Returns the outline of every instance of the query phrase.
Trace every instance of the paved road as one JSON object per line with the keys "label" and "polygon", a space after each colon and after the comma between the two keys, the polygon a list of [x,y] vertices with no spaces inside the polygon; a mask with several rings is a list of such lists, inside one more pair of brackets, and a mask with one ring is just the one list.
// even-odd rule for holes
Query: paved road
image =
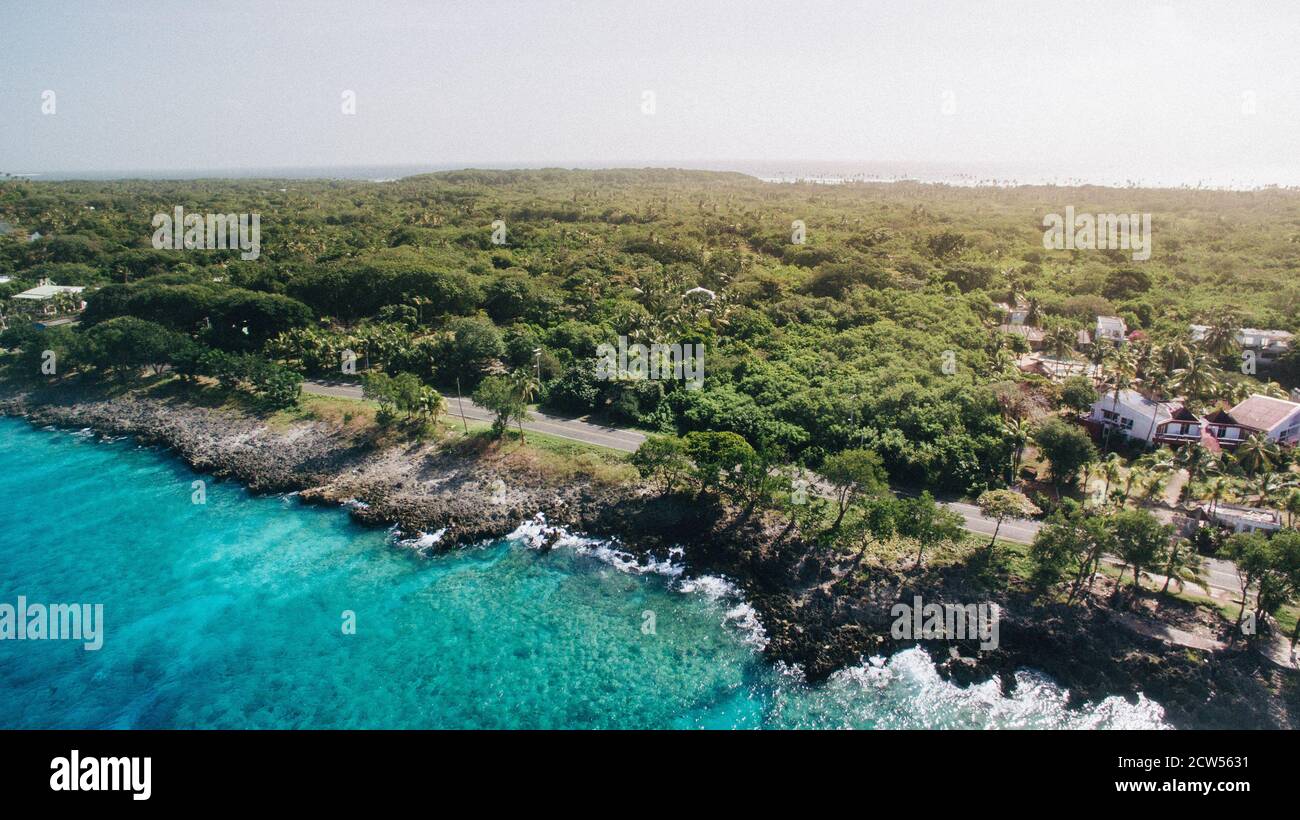
{"label": "paved road", "polygon": [[1223,590],[1233,595],[1240,596],[1241,583],[1235,565],[1231,561],[1210,557],[1204,558],[1207,579],[1212,589]]}
{"label": "paved road", "polygon": [[[1240,595],[1240,581],[1235,565],[1230,561],[1212,557],[1203,557],[1206,577],[1210,590],[1204,590],[1194,583],[1195,591],[1217,598]],[[965,530],[991,536],[997,523],[981,515],[977,506],[962,502],[946,502],[945,506],[961,514],[965,520]],[[998,538],[1024,544],[1030,544],[1043,524],[1037,520],[1004,521],[998,534]],[[1119,566],[1121,562],[1114,560],[1114,565]]]}
{"label": "paved road", "polygon": [[[534,411],[532,421],[523,423],[526,430],[627,452],[634,452],[645,439],[645,435],[637,431],[595,424],[582,419],[568,419]],[[354,382],[332,381],[328,382],[309,380],[302,385],[305,392],[322,395],[358,399],[362,398],[362,388]],[[997,522],[983,516],[976,505],[959,502],[948,502],[946,506],[962,515],[966,523],[966,529],[976,533],[992,536]],[[1036,521],[1005,521],[999,532],[999,538],[1021,543],[1031,543],[1041,524]],[[463,410],[464,418],[481,421],[491,421],[494,416],[492,412],[468,400],[448,396],[448,411],[453,418],[460,418]]]}
{"label": "paved road", "polygon": [[[640,432],[596,424],[580,419],[568,419],[539,412],[531,412],[532,420],[523,423],[524,430],[609,448],[625,452],[634,452],[647,437]],[[302,385],[305,392],[321,395],[357,399],[362,399],[362,388],[353,382],[327,382],[308,380]],[[448,415],[459,420],[463,413],[464,419],[491,422],[495,414],[469,400],[447,396]]]}
{"label": "paved road", "polygon": [[[634,452],[647,437],[638,431],[591,423],[581,418],[573,419],[533,411],[533,420],[523,424],[525,430],[626,452]],[[1239,581],[1234,565],[1230,562],[1212,558],[1206,558],[1207,572],[1211,589],[1239,595]],[[991,537],[997,525],[995,520],[984,517],[976,505],[963,502],[941,502],[948,508],[960,514],[968,531]],[[354,382],[333,381],[329,382],[309,380],[302,385],[305,392],[321,395],[357,399],[362,399],[362,388]],[[1007,520],[998,531],[998,538],[1024,544],[1031,543],[1042,525],[1038,520]],[[493,413],[467,399],[448,398],[448,413],[452,417],[479,421],[490,422],[494,417]]]}
{"label": "paved road", "polygon": [[[962,515],[965,520],[965,528],[972,532],[992,536],[997,526],[996,520],[984,517],[976,505],[963,502],[940,502],[947,508]],[[998,531],[998,538],[1018,543],[1027,544],[1032,542],[1041,526],[1041,522],[1034,520],[1006,520]]]}

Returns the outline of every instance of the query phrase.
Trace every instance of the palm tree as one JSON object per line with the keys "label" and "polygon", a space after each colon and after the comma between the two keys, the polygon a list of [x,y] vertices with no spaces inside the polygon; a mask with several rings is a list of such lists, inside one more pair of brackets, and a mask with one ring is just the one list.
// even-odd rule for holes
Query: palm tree
{"label": "palm tree", "polygon": [[1212,517],[1217,510],[1219,503],[1228,499],[1231,493],[1231,481],[1225,476],[1218,476],[1210,482],[1207,488],[1206,497],[1211,502],[1210,511]]}
{"label": "palm tree", "polygon": [[1220,382],[1218,390],[1219,396],[1233,405],[1240,403],[1257,391],[1257,382],[1251,379],[1239,378],[1230,380],[1224,380]]}
{"label": "palm tree", "polygon": [[1253,486],[1256,493],[1257,504],[1262,507],[1267,505],[1274,499],[1280,496],[1282,491],[1294,486],[1294,481],[1283,477],[1280,473],[1270,471],[1265,471],[1256,477]]}
{"label": "palm tree", "polygon": [[1175,458],[1171,450],[1162,447],[1139,458],[1137,463],[1153,473],[1167,476],[1178,469]]}
{"label": "palm tree", "polygon": [[1073,359],[1073,350],[1077,337],[1077,332],[1062,323],[1052,328],[1048,333],[1045,342],[1048,351],[1054,359],[1067,360]]}
{"label": "palm tree", "polygon": [[510,375],[511,383],[519,397],[526,403],[530,403],[535,397],[541,386],[531,369],[524,366],[513,371]]}
{"label": "palm tree", "polygon": [[[522,402],[526,405],[530,403],[540,389],[540,383],[529,368],[521,367],[513,371],[509,377],[512,389]],[[521,442],[526,440],[522,424],[523,418],[525,414],[521,413],[518,420]]]}
{"label": "palm tree", "polygon": [[[1133,387],[1136,382],[1136,363],[1131,351],[1119,348],[1115,348],[1103,354],[1103,360],[1109,368],[1103,383],[1107,391],[1112,393],[1112,412],[1117,414],[1120,394]],[[1108,447],[1112,427],[1108,425],[1106,429],[1106,442]]]}
{"label": "palm tree", "polygon": [[1167,578],[1161,591],[1162,595],[1166,594],[1172,581],[1177,581],[1179,592],[1183,591],[1186,581],[1196,583],[1203,587],[1207,585],[1204,562],[1190,541],[1185,538],[1177,538],[1172,541],[1168,549],[1163,573]]}
{"label": "palm tree", "polygon": [[1219,310],[1206,322],[1209,326],[1201,340],[1200,345],[1203,350],[1210,355],[1221,359],[1234,352],[1237,348],[1237,334],[1240,327],[1240,322],[1234,313],[1228,310]]}
{"label": "palm tree", "polygon": [[1024,448],[1028,442],[1029,434],[1025,421],[1017,417],[1010,417],[1003,422],[1003,433],[1009,439],[1012,446],[1010,484],[1014,484],[1016,479]]}
{"label": "palm tree", "polygon": [[1190,484],[1207,474],[1217,470],[1217,462],[1214,455],[1204,447],[1190,443],[1180,449],[1175,460],[1178,466],[1188,472]]}
{"label": "palm tree", "polygon": [[1143,377],[1151,370],[1157,353],[1157,348],[1151,341],[1144,339],[1134,341],[1130,344],[1138,377]]}
{"label": "palm tree", "polygon": [[1186,337],[1177,337],[1167,342],[1159,348],[1159,357],[1161,368],[1165,373],[1171,373],[1188,365],[1195,354],[1193,346]]}
{"label": "palm tree", "polygon": [[52,302],[56,315],[62,314],[66,314],[74,312],[80,300],[69,292],[61,291],[54,294]]}
{"label": "palm tree", "polygon": [[1139,466],[1135,466],[1130,469],[1126,479],[1122,500],[1120,507],[1124,506],[1127,502],[1131,494],[1133,485],[1137,483],[1140,488],[1150,477],[1150,473],[1145,469]]}
{"label": "palm tree", "polygon": [[1269,381],[1261,386],[1254,382],[1251,382],[1252,392],[1256,394],[1278,399],[1289,400],[1291,394],[1276,381]]}
{"label": "palm tree", "polygon": [[1194,352],[1186,365],[1173,371],[1170,385],[1193,401],[1202,402],[1214,397],[1219,390],[1219,375],[1212,361],[1203,352]]}
{"label": "palm tree", "polygon": [[412,304],[415,306],[417,315],[417,325],[423,326],[423,308],[428,305],[432,305],[432,300],[420,295],[415,295],[412,299]]}
{"label": "palm tree", "polygon": [[1122,466],[1122,460],[1118,454],[1110,452],[1104,460],[1101,467],[1100,472],[1105,481],[1105,487],[1103,493],[1104,499],[1109,499],[1112,482],[1117,481],[1120,477]]}
{"label": "palm tree", "polygon": [[1287,494],[1282,504],[1282,509],[1287,513],[1288,521],[1288,527],[1294,527],[1298,516],[1300,516],[1300,489],[1292,488]]}
{"label": "palm tree", "polygon": [[[1168,400],[1171,378],[1167,372],[1155,367],[1149,367],[1148,369],[1139,371],[1140,376],[1146,388],[1146,396],[1154,402],[1164,402]],[[1151,423],[1146,435],[1146,441],[1151,442],[1156,424],[1160,414],[1153,409]]]}
{"label": "palm tree", "polygon": [[1247,439],[1238,446],[1235,456],[1237,463],[1253,478],[1259,470],[1269,471],[1275,468],[1280,458],[1280,451],[1277,445],[1269,440],[1262,434],[1256,433]]}
{"label": "palm tree", "polygon": [[1165,485],[1168,480],[1168,476],[1151,472],[1146,473],[1140,486],[1142,502],[1149,502],[1152,497],[1163,492]]}

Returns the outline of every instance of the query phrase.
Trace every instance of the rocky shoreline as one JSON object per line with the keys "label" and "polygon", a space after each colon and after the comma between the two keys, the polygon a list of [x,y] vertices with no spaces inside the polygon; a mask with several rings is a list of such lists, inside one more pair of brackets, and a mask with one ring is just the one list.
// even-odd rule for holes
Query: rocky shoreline
{"label": "rocky shoreline", "polygon": [[71,385],[31,392],[0,384],[0,415],[26,417],[32,424],[91,429],[169,448],[195,470],[240,482],[258,493],[297,492],[305,503],[349,504],[351,516],[368,525],[397,526],[406,536],[444,531],[425,551],[500,538],[540,512],[550,524],[575,533],[616,540],[620,547],[644,560],[674,551],[687,575],[722,575],[735,582],[757,613],[768,639],[766,657],[800,666],[814,683],[870,655],[887,655],[918,644],[890,638],[891,606],[920,594],[927,602],[993,600],[1001,607],[999,648],[980,652],[974,641],[924,641],[942,674],[962,685],[998,677],[1005,691],[1013,688],[1016,669],[1038,669],[1069,689],[1075,705],[1116,695],[1134,698],[1141,692],[1164,706],[1167,721],[1180,728],[1292,728],[1300,725],[1300,676],[1247,651],[1197,652],[1136,633],[1106,606],[1105,581],[1082,607],[1041,606],[1015,593],[988,593],[962,569],[928,570],[911,575],[875,567],[863,579],[837,573],[835,565],[806,546],[794,525],[778,516],[704,506],[686,497],[661,497],[639,487],[578,478],[559,483],[543,480],[527,461],[469,447],[414,443],[389,447],[370,435],[309,419],[277,427],[255,413],[196,405],[180,397],[84,395]]}

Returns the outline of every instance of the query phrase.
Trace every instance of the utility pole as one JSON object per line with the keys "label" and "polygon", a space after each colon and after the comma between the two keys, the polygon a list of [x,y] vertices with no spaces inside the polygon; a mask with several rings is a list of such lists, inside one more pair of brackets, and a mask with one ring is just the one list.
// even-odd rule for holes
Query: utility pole
{"label": "utility pole", "polygon": [[465,434],[468,435],[468,431],[467,422],[463,410],[463,397],[462,399],[459,377],[457,377],[456,380],[458,404],[459,407]]}

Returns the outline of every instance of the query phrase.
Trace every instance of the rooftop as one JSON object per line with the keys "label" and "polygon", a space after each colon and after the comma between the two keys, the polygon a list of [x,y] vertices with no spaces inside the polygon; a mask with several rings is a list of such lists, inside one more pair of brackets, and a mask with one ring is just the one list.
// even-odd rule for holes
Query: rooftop
{"label": "rooftop", "polygon": [[[1259,524],[1275,524],[1280,522],[1280,515],[1274,510],[1249,507],[1224,503],[1220,503],[1215,506],[1215,516],[1224,516],[1253,522]],[[1210,505],[1207,503],[1200,506],[1208,511]]]}
{"label": "rooftop", "polygon": [[[1291,332],[1275,329],[1240,328],[1236,334],[1236,339],[1238,343],[1248,347],[1257,346],[1265,346],[1290,343],[1294,336]],[[1195,342],[1202,340],[1210,330],[1210,326],[1202,324],[1190,324],[1191,336]]]}
{"label": "rooftop", "polygon": [[1018,357],[1016,363],[1018,368],[1025,372],[1037,372],[1055,379],[1059,379],[1071,376],[1080,375],[1096,378],[1100,375],[1100,367],[1086,360],[1066,359],[1058,359],[1047,354],[1034,352]]}
{"label": "rooftop", "polygon": [[1270,431],[1299,408],[1300,404],[1286,400],[1255,394],[1231,409],[1231,416],[1239,423],[1259,430]]}
{"label": "rooftop", "polygon": [[80,293],[86,289],[80,286],[42,285],[15,295],[13,298],[40,301],[49,299],[60,293],[68,293],[75,294]]}
{"label": "rooftop", "polygon": [[[1173,418],[1173,411],[1181,408],[1181,404],[1177,402],[1157,402],[1132,389],[1119,391],[1119,401],[1121,405],[1132,408],[1138,408],[1148,414],[1155,415],[1157,422]],[[1110,409],[1113,405],[1116,396],[1112,391],[1100,395],[1095,406],[1099,406],[1103,409]]]}
{"label": "rooftop", "polygon": [[1118,334],[1125,334],[1127,331],[1127,326],[1122,318],[1113,316],[1098,316],[1096,326],[1099,333]]}
{"label": "rooftop", "polygon": [[1227,410],[1222,407],[1219,407],[1211,413],[1206,416],[1206,421],[1217,424],[1239,424],[1236,418]]}
{"label": "rooftop", "polygon": [[1022,336],[1029,341],[1042,341],[1046,338],[1044,331],[1038,328],[1026,325],[1012,324],[1004,324],[999,327],[1003,332]]}

